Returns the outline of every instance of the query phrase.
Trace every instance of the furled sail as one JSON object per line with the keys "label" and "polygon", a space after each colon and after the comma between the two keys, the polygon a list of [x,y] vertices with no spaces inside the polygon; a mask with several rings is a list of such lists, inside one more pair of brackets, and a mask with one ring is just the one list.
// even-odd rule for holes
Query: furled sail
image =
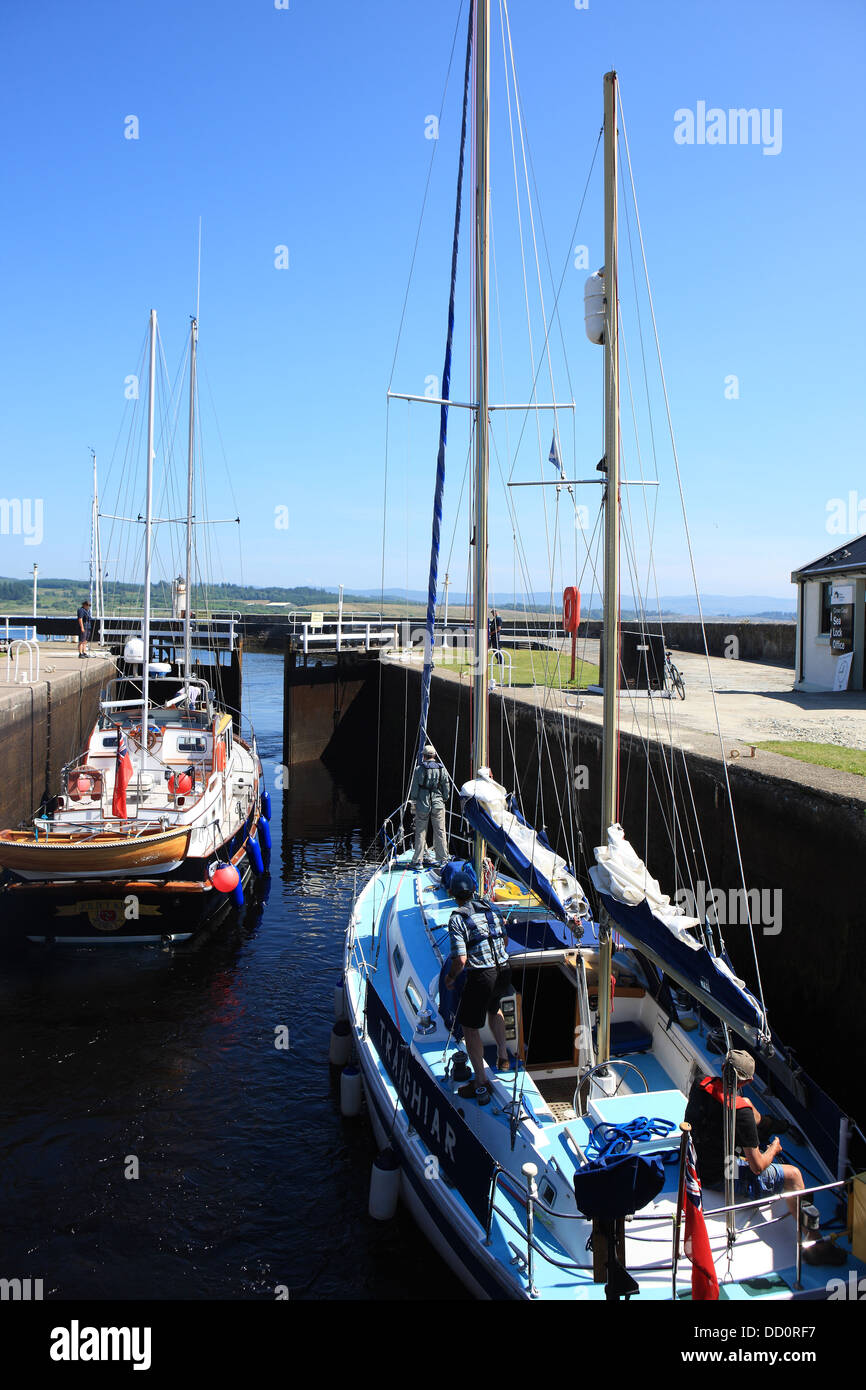
{"label": "furled sail", "polygon": [[588,915],[589,909],[585,895],[573,871],[562,857],[556,854],[542,833],[534,831],[519,813],[513,798],[492,777],[488,769],[480,769],[476,777],[460,788],[460,796],[464,818],[505,862],[518,880],[533,892],[562,920]]}
{"label": "furled sail", "polygon": [[700,925],[697,918],[687,916],[664,893],[627,840],[621,826],[615,824],[608,829],[607,846],[595,848],[596,865],[589,873],[610,917],[624,936],[674,979],[737,1031],[755,1043],[770,1036],[762,1005],[735,974],[727,953],[712,954],[695,930]]}

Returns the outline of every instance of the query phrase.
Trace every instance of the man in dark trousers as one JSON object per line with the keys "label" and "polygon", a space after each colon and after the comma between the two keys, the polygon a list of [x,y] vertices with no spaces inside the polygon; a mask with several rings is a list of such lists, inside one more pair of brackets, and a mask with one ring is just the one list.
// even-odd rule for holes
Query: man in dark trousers
{"label": "man in dark trousers", "polygon": [[500,1006],[502,998],[511,991],[511,975],[506,944],[507,936],[502,918],[485,900],[474,897],[474,885],[468,875],[457,873],[450,888],[458,906],[449,919],[451,955],[444,985],[450,990],[464,969],[468,971],[457,1014],[464,1033],[468,1055],[474,1071],[473,1081],[458,1089],[457,1095],[484,1105],[490,1102],[490,1089],[486,1077],[481,1031],[486,1018],[497,1042],[497,1070],[506,1071],[510,1069],[504,1018]]}
{"label": "man in dark trousers", "polygon": [[79,632],[78,637],[78,658],[85,658],[89,656],[87,648],[90,637],[92,622],[89,599],[84,601],[77,611],[77,616]]}

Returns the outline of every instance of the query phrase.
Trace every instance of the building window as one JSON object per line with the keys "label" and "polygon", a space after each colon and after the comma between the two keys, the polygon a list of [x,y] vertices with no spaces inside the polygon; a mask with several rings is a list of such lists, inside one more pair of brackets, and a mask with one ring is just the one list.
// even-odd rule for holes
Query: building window
{"label": "building window", "polygon": [[821,635],[829,635],[830,629],[830,610],[831,602],[832,584],[828,582],[821,584],[821,599],[820,622],[819,631]]}

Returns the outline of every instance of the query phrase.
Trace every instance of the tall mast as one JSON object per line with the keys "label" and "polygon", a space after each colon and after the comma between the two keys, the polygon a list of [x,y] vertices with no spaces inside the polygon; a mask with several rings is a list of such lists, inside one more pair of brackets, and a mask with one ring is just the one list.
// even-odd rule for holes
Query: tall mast
{"label": "tall mast", "polygon": [[[605,284],[604,332],[605,358],[605,457],[606,461],[603,648],[604,660],[601,834],[605,844],[608,827],[618,821],[617,786],[619,726],[618,707],[620,627],[620,580],[619,529],[620,473],[617,224],[617,76],[612,70],[604,76]],[[599,1013],[596,1054],[600,1063],[609,1059],[610,1031],[610,978],[612,958],[612,936],[609,922],[603,912],[599,967]]]}
{"label": "tall mast", "polygon": [[99,619],[99,641],[101,646],[104,640],[104,594],[99,519],[98,481],[96,457],[95,452],[93,456],[94,478],[95,570],[95,587],[96,615]]}
{"label": "tall mast", "polygon": [[184,667],[185,685],[188,691],[191,672],[191,619],[190,615],[192,575],[192,539],[194,492],[194,418],[196,377],[197,318],[191,319],[190,359],[189,427],[188,450],[187,495],[186,546],[186,560],[185,575],[186,591],[184,615]]}
{"label": "tall mast", "polygon": [[93,486],[91,524],[90,575],[89,590],[89,596],[92,615],[95,619],[98,603],[98,594],[96,573],[97,569],[96,562],[98,511],[97,484],[96,453],[91,449],[93,470]]}
{"label": "tall mast", "polygon": [[[488,712],[487,551],[489,454],[488,369],[489,278],[489,61],[490,27],[489,0],[476,0],[476,87],[475,98],[476,120],[476,160],[475,231],[477,390],[474,552],[474,648],[476,664],[473,686],[473,717],[472,772],[488,764]],[[475,867],[481,884],[481,865],[484,849],[483,839],[478,835],[475,848]]]}
{"label": "tall mast", "polygon": [[147,469],[145,529],[145,564],[144,587],[142,711],[141,734],[142,748],[147,749],[147,729],[149,690],[151,567],[152,559],[152,509],[154,442],[154,407],[156,340],[157,319],[155,310],[151,310],[150,321]]}

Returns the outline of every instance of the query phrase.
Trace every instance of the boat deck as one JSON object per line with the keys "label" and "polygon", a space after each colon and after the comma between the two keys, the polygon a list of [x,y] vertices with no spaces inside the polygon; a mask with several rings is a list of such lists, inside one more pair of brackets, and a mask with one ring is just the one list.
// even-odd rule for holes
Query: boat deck
{"label": "boat deck", "polygon": [[[508,1073],[496,1073],[494,1049],[487,1053],[491,1098],[487,1106],[459,1098],[449,1071],[458,1048],[438,1014],[438,969],[448,952],[447,923],[454,903],[430,871],[412,871],[406,858],[395,863],[380,892],[375,887],[355,923],[359,959],[375,961],[370,974],[384,1004],[427,1073],[503,1171],[497,1182],[489,1242],[482,1224],[446,1177],[445,1186],[456,1226],[450,1236],[519,1297],[529,1297],[523,1162],[536,1162],[548,1209],[536,1206],[532,1283],[539,1297],[558,1299],[605,1298],[604,1286],[594,1282],[586,1241],[592,1227],[575,1206],[572,1175],[582,1162],[596,1116],[576,1118],[570,1104],[576,1078],[561,1073],[533,1078],[520,1063]],[[666,1181],[656,1200],[626,1222],[626,1265],[639,1282],[641,1297],[662,1300],[691,1297],[691,1264],[681,1255],[674,1290],[671,1270],[678,1169],[675,1158],[686,1097],[655,1050],[622,1053],[621,1060],[633,1062],[649,1083],[647,1097],[637,1073],[626,1071],[617,1096],[599,1102],[632,1114],[669,1119],[671,1133],[650,1146],[667,1150]],[[795,1293],[825,1292],[830,1278],[846,1279],[848,1270],[866,1271],[849,1253],[845,1266],[804,1266],[797,1286],[795,1225],[783,1201],[737,1211],[737,1236],[729,1259],[725,1216],[711,1214],[724,1204],[724,1193],[706,1189],[704,1199],[707,1227],[722,1298],[790,1299]],[[365,1076],[371,1108],[380,1110],[380,1128],[397,1139],[405,1160],[407,1151],[422,1171],[428,1149],[412,1124],[381,1059],[371,1047],[359,1046]],[[800,1165],[807,1188],[830,1180],[809,1147],[785,1137],[783,1160]],[[839,1233],[841,1249],[847,1248],[834,1193],[819,1193],[814,1197],[825,1232]],[[709,1070],[714,1061],[699,1030],[689,1033],[675,1026],[681,1050],[688,1049]],[[347,981],[355,1018],[363,1016],[363,973],[349,970]],[[415,1028],[419,1005],[424,1001],[436,1017],[436,1031],[427,1036]],[[414,1196],[424,1202],[439,1185],[421,1180]],[[523,1105],[515,1134],[511,1115],[516,1091]],[[443,1218],[437,1210],[432,1219],[442,1230]],[[561,1243],[567,1230],[569,1250]]]}

